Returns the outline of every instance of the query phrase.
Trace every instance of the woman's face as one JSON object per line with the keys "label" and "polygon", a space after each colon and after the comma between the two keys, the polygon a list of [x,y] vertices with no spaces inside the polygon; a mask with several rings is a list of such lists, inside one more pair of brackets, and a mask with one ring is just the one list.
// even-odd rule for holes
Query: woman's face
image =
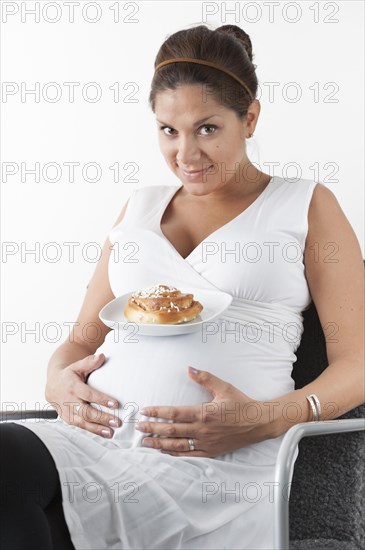
{"label": "woman's face", "polygon": [[[167,90],[158,94],[156,98],[155,111],[160,149],[168,165],[181,181],[188,192],[197,195],[203,195],[223,188],[232,189],[242,182],[257,182],[258,170],[251,164],[246,155],[245,140],[255,128],[260,108],[260,103],[256,99],[250,106],[246,119],[241,123],[234,111],[219,104],[210,96],[204,93],[204,87],[199,85],[194,86],[184,86],[176,90]],[[205,170],[195,175],[190,175],[186,172]]]}

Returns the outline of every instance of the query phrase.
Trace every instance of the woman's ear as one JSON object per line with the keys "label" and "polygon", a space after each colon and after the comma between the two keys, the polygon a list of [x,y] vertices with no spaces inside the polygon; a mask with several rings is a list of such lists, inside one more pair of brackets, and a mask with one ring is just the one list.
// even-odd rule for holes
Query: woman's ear
{"label": "woman's ear", "polygon": [[261,107],[260,100],[256,99],[251,102],[251,103],[248,108],[247,114],[245,118],[245,123],[247,135],[254,134],[260,113]]}

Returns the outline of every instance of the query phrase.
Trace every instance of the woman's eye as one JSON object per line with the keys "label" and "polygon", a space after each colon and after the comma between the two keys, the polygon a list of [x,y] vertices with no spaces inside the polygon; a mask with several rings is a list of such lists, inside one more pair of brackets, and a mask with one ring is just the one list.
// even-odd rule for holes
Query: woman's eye
{"label": "woman's eye", "polygon": [[[165,133],[164,130],[166,129],[171,130],[173,129],[167,126],[161,126],[160,129],[162,131],[168,136],[172,136],[171,135],[170,133]],[[203,128],[211,128],[215,129],[218,127],[215,125],[206,125],[202,126],[198,129]],[[215,132],[210,132],[207,134],[202,134],[205,135],[209,135]]]}
{"label": "woman's eye", "polygon": [[161,126],[160,128],[161,132],[162,130],[164,134],[165,133],[165,135],[169,135],[171,134],[166,134],[164,131],[166,129],[172,129],[169,127],[165,126]]}
{"label": "woman's eye", "polygon": [[[216,129],[218,127],[214,125],[205,125],[200,128],[212,128]],[[209,133],[213,133],[215,132],[211,132]]]}

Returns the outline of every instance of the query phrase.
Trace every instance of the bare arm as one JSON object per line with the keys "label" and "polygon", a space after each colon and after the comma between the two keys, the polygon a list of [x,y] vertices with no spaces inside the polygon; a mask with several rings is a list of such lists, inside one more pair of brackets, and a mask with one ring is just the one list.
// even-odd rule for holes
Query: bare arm
{"label": "bare arm", "polygon": [[[117,408],[119,403],[112,397],[94,389],[87,385],[88,375],[105,361],[105,357],[102,353],[95,361],[94,353],[103,343],[107,334],[112,329],[103,324],[99,317],[99,311],[109,302],[115,298],[110,287],[108,275],[108,265],[112,247],[108,237],[103,247],[101,256],[97,264],[92,278],[89,283],[76,323],[68,339],[59,346],[50,358],[47,370],[47,381],[45,391],[45,398],[56,407],[61,417],[67,422],[101,435],[101,430],[104,426],[108,426],[108,421],[115,417],[106,413],[99,414],[95,422],[85,421],[93,418],[90,402],[97,403],[110,408],[113,401]],[[75,415],[69,404],[84,403],[82,416]],[[120,223],[124,216],[128,204],[128,200],[123,207],[113,227]],[[91,332],[90,328],[94,326],[95,330]]]}
{"label": "bare arm", "polygon": [[[333,193],[320,183],[314,190],[308,214],[309,225],[305,251],[305,272],[312,297],[316,307],[324,334],[336,326],[336,334],[325,341],[329,365],[318,378],[303,388],[294,391],[271,403],[277,405],[271,409],[276,411],[272,416],[271,429],[274,437],[285,432],[294,424],[312,420],[312,414],[305,394],[315,393],[322,404],[322,420],[334,419],[365,402],[364,349],[364,268],[360,245],[352,228]],[[302,413],[293,422],[284,413],[289,403],[293,403],[295,408]]]}

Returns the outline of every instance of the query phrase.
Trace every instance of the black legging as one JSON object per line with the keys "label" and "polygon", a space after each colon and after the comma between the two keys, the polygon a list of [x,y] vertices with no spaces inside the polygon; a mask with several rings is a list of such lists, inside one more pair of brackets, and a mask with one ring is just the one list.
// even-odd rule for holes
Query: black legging
{"label": "black legging", "polygon": [[0,470],[1,474],[0,483],[1,496],[0,501],[0,550],[74,550],[63,512],[61,487],[58,472],[52,456],[40,438],[33,432],[22,425],[11,422],[0,422]]}

